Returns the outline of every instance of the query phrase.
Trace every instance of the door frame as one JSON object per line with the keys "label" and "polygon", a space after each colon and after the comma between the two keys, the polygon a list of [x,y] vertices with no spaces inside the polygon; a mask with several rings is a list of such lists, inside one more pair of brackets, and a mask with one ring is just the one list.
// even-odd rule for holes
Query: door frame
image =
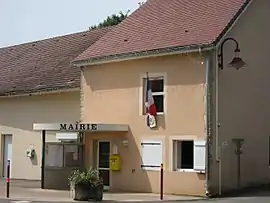
{"label": "door frame", "polygon": [[97,170],[101,169],[101,170],[109,170],[109,186],[104,186],[105,191],[106,190],[107,190],[111,189],[109,188],[112,187],[112,173],[110,169],[110,166],[108,169],[106,168],[99,168],[99,143],[106,142],[108,142],[110,147],[110,156],[111,154],[112,142],[108,140],[97,140]]}

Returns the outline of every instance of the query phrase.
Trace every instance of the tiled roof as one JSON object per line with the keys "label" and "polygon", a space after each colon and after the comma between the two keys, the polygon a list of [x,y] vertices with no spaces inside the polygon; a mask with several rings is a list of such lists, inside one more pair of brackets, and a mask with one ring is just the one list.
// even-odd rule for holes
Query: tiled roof
{"label": "tiled roof", "polygon": [[43,40],[24,44],[7,47],[0,49],[0,96],[12,94],[30,93],[32,92],[53,90],[58,89],[75,88],[80,86],[80,70],[71,66],[71,61],[95,42],[108,31],[112,28],[105,28],[92,31],[88,31],[62,36]]}
{"label": "tiled roof", "polygon": [[147,2],[111,31],[104,35],[101,39],[75,59],[75,63],[86,61],[97,60],[104,58],[131,53],[137,53],[162,49],[198,45],[212,45],[217,39],[240,13],[250,0],[148,0]]}

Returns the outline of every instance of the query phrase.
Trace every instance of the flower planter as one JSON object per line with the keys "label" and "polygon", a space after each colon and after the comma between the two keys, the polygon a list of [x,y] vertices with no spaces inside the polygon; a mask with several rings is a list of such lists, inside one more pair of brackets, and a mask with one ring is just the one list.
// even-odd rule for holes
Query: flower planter
{"label": "flower planter", "polygon": [[93,200],[98,201],[102,201],[103,199],[103,185],[99,185],[94,187],[94,186],[91,187],[90,185],[90,199]]}
{"label": "flower planter", "polygon": [[76,184],[75,187],[75,191],[74,200],[82,201],[86,201],[90,199],[90,195],[89,186],[84,184]]}
{"label": "flower planter", "polygon": [[102,201],[103,197],[103,185],[94,186],[90,186],[85,184],[76,184],[75,187],[75,193],[73,199],[79,201],[87,201],[89,200]]}
{"label": "flower planter", "polygon": [[82,201],[86,201],[90,200],[101,201],[103,198],[103,181],[99,174],[99,170],[91,168],[89,169],[74,170],[69,178],[70,184],[70,193],[71,197],[75,200]]}

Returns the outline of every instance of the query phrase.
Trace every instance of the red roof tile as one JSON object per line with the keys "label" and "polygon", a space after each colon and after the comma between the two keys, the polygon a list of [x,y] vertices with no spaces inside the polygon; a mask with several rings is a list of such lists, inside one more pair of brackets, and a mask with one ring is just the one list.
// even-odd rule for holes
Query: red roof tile
{"label": "red roof tile", "polygon": [[54,89],[75,88],[80,86],[80,70],[71,66],[71,61],[95,42],[108,31],[112,28],[106,28],[92,31],[88,31],[62,36],[43,40],[9,47],[3,48],[0,49],[0,95],[26,93],[31,92],[52,90]]}
{"label": "red roof tile", "polygon": [[75,63],[81,61],[101,58],[116,55],[141,52],[173,47],[179,47],[191,45],[211,44],[218,38],[227,26],[248,1],[246,0],[148,0],[147,2],[111,31],[106,34],[92,46],[75,59]]}

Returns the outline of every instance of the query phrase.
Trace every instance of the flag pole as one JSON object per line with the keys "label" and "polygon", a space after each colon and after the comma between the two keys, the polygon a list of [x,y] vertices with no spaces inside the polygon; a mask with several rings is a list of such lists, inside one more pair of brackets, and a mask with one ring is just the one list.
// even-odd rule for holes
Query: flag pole
{"label": "flag pole", "polygon": [[[146,86],[144,86],[145,88],[145,102],[144,100],[145,104],[146,106],[148,94],[148,90],[149,86],[148,88],[149,79],[148,72],[146,72],[146,81],[144,85]],[[146,107],[146,113],[148,113],[148,109]]]}

